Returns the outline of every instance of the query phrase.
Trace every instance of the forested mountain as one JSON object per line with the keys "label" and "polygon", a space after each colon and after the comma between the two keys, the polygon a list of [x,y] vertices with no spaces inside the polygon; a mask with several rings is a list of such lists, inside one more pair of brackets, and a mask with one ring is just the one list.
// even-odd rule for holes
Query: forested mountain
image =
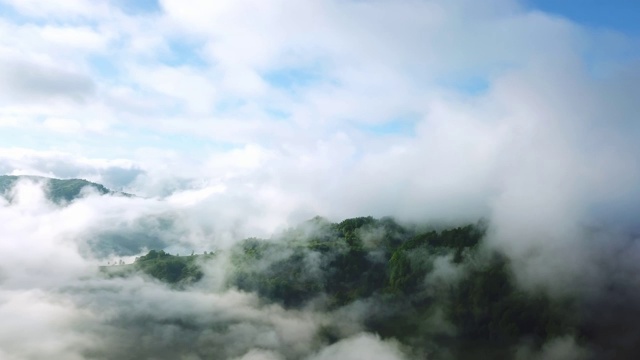
{"label": "forested mountain", "polygon": [[[544,353],[549,344],[570,340],[579,349],[587,349],[595,354],[630,354],[637,350],[632,341],[624,340],[625,329],[637,314],[619,283],[612,283],[604,297],[585,297],[575,291],[560,295],[540,289],[526,289],[515,279],[516,265],[504,252],[487,244],[488,221],[455,225],[403,223],[391,218],[359,217],[333,222],[321,217],[314,218],[267,238],[247,238],[217,251],[179,256],[166,251],[173,244],[169,237],[178,220],[173,213],[160,212],[137,222],[124,223],[117,229],[98,229],[82,250],[98,258],[139,255],[131,264],[120,261],[99,268],[103,281],[136,281],[166,287],[177,294],[192,296],[201,291],[254,294],[260,302],[259,308],[275,306],[294,313],[320,315],[322,325],[314,336],[318,344],[336,344],[354,333],[354,329],[379,336],[386,341],[397,341],[411,358],[450,359],[489,359],[518,358],[516,352]],[[12,188],[22,179],[42,184],[46,195],[51,201],[63,205],[82,197],[87,190],[103,195],[130,195],[111,191],[102,185],[79,179],[62,180],[28,176],[0,176],[0,193],[12,201]],[[173,319],[183,328],[209,330],[206,325],[187,319]],[[222,288],[210,289],[212,276],[221,281]],[[611,298],[626,306],[610,307]],[[153,328],[153,323],[145,323],[145,327]]]}
{"label": "forested mountain", "polygon": [[[177,256],[154,250],[130,265],[102,268],[112,276],[124,276],[140,271],[182,289],[190,283],[199,281],[203,275],[200,268],[212,262],[228,259],[226,286],[258,294],[265,304],[276,303],[288,309],[312,309],[323,312],[352,312],[360,314],[366,331],[397,340],[429,358],[484,359],[508,358],[516,345],[525,342],[535,349],[551,339],[572,336],[585,341],[589,341],[589,330],[581,320],[581,305],[576,297],[552,298],[542,292],[532,293],[520,289],[514,280],[510,261],[498,252],[485,249],[482,242],[487,227],[484,222],[453,227],[422,227],[402,225],[390,218],[377,219],[370,217],[353,218],[336,223],[317,217],[270,239],[249,238],[238,243],[229,250],[205,255]],[[323,341],[334,342],[341,338],[342,329],[339,324],[327,323],[321,334]]]}
{"label": "forested mountain", "polygon": [[102,195],[108,194],[113,195],[132,196],[129,194],[110,190],[100,184],[95,183],[82,179],[59,179],[27,175],[23,176],[5,175],[0,175],[0,194],[6,197],[10,197],[9,191],[19,180],[30,180],[36,182],[45,184],[45,191],[49,200],[58,203],[69,202],[74,200],[81,196],[83,189],[88,188]]}

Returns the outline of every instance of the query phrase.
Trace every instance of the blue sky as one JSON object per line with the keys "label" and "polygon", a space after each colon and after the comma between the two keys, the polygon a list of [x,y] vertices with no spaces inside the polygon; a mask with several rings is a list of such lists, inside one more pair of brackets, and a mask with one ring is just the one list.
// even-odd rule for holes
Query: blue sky
{"label": "blue sky", "polygon": [[636,36],[640,34],[640,2],[633,0],[526,0],[526,4],[536,9],[565,17],[585,26],[611,29]]}

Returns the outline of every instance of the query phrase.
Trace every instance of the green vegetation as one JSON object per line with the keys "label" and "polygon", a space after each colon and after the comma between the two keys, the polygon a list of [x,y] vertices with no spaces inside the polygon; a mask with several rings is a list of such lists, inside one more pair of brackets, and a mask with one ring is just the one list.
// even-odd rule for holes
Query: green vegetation
{"label": "green vegetation", "polygon": [[[389,218],[378,219],[363,217],[333,223],[321,218],[314,218],[270,240],[252,238],[239,242],[229,250],[230,267],[227,274],[227,286],[257,293],[263,301],[278,303],[287,308],[299,308],[312,304],[318,310],[329,311],[356,304],[367,304],[366,330],[377,333],[386,338],[393,338],[431,354],[454,349],[465,349],[474,353],[476,358],[492,358],[505,356],[498,349],[506,349],[522,342],[539,346],[549,339],[564,335],[582,335],[575,302],[570,299],[551,299],[543,293],[526,293],[516,286],[509,260],[500,254],[485,249],[482,245],[486,224],[482,222],[458,227],[439,229],[432,228],[424,229],[402,225]],[[166,283],[182,285],[197,281],[203,276],[195,256],[174,256],[161,251],[151,251],[133,263],[130,271],[141,271]],[[321,332],[327,341],[338,338],[338,330],[329,326]],[[215,256],[207,255],[201,261],[215,261]],[[444,346],[445,350],[435,349],[434,338],[439,342],[437,348]]]}
{"label": "green vegetation", "polygon": [[[442,331],[440,342],[464,343],[466,348],[473,348],[477,342],[483,347],[504,348],[525,340],[540,345],[552,337],[579,332],[575,306],[571,300],[553,300],[543,294],[530,294],[518,289],[512,276],[509,262],[504,256],[484,250],[481,245],[487,225],[482,223],[438,230],[432,229],[423,230],[402,226],[389,218],[379,219],[368,217],[351,219],[335,224],[320,218],[315,218],[273,240],[246,239],[232,248],[229,286],[257,293],[266,301],[279,303],[286,307],[302,307],[312,299],[323,298],[327,310],[365,300],[381,311],[372,311],[366,322],[368,330],[386,337],[392,337],[415,346],[425,346],[437,331],[427,326],[439,316],[455,330],[453,334]],[[327,339],[331,338],[331,329],[326,329]]]}
{"label": "green vegetation", "polygon": [[134,264],[137,269],[157,279],[173,284],[182,284],[194,282],[200,280],[203,274],[196,262],[196,256],[176,256],[168,254],[161,250],[159,251],[151,250],[149,253],[137,259]]}
{"label": "green vegetation", "polygon": [[199,280],[203,277],[203,273],[197,261],[204,261],[213,257],[215,255],[202,255],[180,256],[169,254],[162,250],[158,251],[152,250],[146,254],[136,259],[133,264],[123,264],[101,267],[101,271],[112,277],[117,276],[129,276],[135,273],[143,273],[159,280],[175,286],[181,286],[190,284]]}
{"label": "green vegetation", "polygon": [[90,182],[82,179],[57,179],[35,176],[22,176],[0,175],[0,195],[4,194],[9,197],[9,192],[16,182],[22,179],[27,179],[38,182],[42,182],[46,184],[45,191],[48,198],[52,201],[58,203],[67,203],[81,197],[83,189],[87,187],[102,195],[110,194],[114,195],[131,196],[130,194],[115,192],[110,190],[99,184]]}

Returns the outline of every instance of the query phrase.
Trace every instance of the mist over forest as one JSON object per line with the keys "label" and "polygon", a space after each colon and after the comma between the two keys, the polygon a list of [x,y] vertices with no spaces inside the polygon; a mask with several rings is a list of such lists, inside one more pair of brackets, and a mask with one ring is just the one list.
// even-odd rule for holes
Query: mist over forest
{"label": "mist over forest", "polygon": [[2,252],[9,255],[0,266],[2,283],[0,312],[6,320],[0,339],[2,359],[364,359],[609,359],[633,358],[638,350],[640,332],[633,330],[640,312],[638,288],[630,283],[639,269],[635,250],[637,235],[584,226],[579,251],[583,264],[572,263],[570,251],[562,255],[566,265],[551,258],[545,264],[537,257],[544,249],[532,247],[528,256],[514,256],[513,250],[494,240],[500,230],[489,217],[470,222],[404,221],[390,217],[358,217],[333,221],[317,216],[261,237],[238,238],[230,242],[215,242],[224,232],[239,233],[235,228],[203,230],[209,220],[194,224],[189,208],[178,208],[167,199],[138,197],[114,192],[88,181],[2,176],[2,218],[7,219],[2,233],[20,242],[2,242]]}

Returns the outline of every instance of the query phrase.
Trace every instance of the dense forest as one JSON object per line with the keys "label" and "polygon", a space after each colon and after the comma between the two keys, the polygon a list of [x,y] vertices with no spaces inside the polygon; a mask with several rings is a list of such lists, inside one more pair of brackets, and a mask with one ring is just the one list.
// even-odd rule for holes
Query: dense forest
{"label": "dense forest", "polygon": [[[552,298],[543,292],[533,293],[519,289],[514,279],[509,260],[504,256],[483,246],[483,240],[487,227],[485,222],[454,227],[423,227],[402,225],[390,218],[377,219],[370,217],[351,218],[336,224],[317,217],[270,239],[249,238],[237,243],[230,250],[202,255],[178,256],[154,250],[129,265],[102,268],[112,276],[142,272],[180,289],[200,280],[203,274],[199,267],[228,257],[227,287],[257,293],[265,303],[276,303],[288,309],[312,308],[317,311],[359,311],[358,307],[366,308],[363,322],[367,331],[398,340],[421,354],[442,358],[446,356],[458,358],[491,359],[509,357],[513,346],[524,342],[535,348],[554,338],[571,336],[586,342],[588,335],[580,316],[580,305],[575,298]],[[334,324],[327,324],[320,334],[327,343],[341,339],[341,328]]]}

